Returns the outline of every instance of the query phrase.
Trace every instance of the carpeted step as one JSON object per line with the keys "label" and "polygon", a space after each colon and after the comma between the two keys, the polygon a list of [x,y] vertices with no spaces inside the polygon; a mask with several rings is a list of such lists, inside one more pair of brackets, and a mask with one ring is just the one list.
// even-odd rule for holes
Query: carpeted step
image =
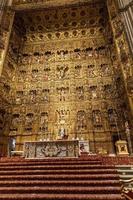
{"label": "carpeted step", "polygon": [[41,199],[46,200],[125,200],[121,195],[121,185],[119,181],[119,177],[116,170],[114,166],[108,165],[102,165],[100,158],[88,158],[84,158],[58,159],[45,159],[41,160],[37,159],[29,160],[13,160],[15,161],[7,160],[9,161],[3,160],[0,164],[0,199],[11,200],[9,199],[18,200],[37,200]]}
{"label": "carpeted step", "polygon": [[110,187],[116,186],[120,186],[120,184],[119,180],[88,180],[84,181],[86,180],[75,180],[77,181],[73,180],[74,181],[64,180],[56,181],[52,180],[48,181],[50,180],[19,180],[15,181],[11,180],[7,181],[3,180],[4,181],[0,181],[0,187],[6,187],[4,186],[13,187],[18,186],[16,187],[23,186],[27,187],[29,186],[33,186],[31,187],[38,186],[59,186],[57,187],[64,186],[71,186],[69,187],[76,186],[74,187],[78,186],[82,187],[85,186],[83,187],[87,186],[89,187],[96,186],[112,186]]}
{"label": "carpeted step", "polygon": [[45,165],[50,166],[54,166],[52,165],[57,166],[64,164],[65,165],[70,165],[70,164],[71,163],[71,165],[97,165],[101,165],[101,162],[99,161],[95,162],[97,161],[91,162],[87,161],[81,162],[82,161],[78,162],[79,161],[75,162],[77,161],[72,161],[72,163],[71,162],[65,162],[64,163],[60,161],[61,162],[49,162],[51,163],[47,162],[41,162],[37,161],[39,162],[27,162],[29,163],[25,162],[21,162],[15,163],[17,162],[13,163],[15,162],[11,163],[9,163],[3,162],[5,163],[0,163],[0,167],[3,166],[7,166],[7,164],[10,166],[16,166],[14,165],[18,166],[22,164],[23,165],[29,165],[27,166],[34,165],[32,166],[37,165],[43,165],[47,166]]}
{"label": "carpeted step", "polygon": [[32,187],[4,187],[0,188],[0,194],[6,194],[10,193],[15,194],[17,193],[22,194],[30,194],[34,193],[39,194],[95,194],[93,193],[100,194],[116,194],[120,193],[120,191],[121,187],[104,187],[100,186],[102,187],[61,187],[63,186],[57,187],[39,187],[36,186]]}
{"label": "carpeted step", "polygon": [[99,169],[99,172],[98,170],[88,169],[90,170],[84,169],[85,170],[80,169],[70,170],[71,169],[63,170],[64,169],[60,170],[47,170],[49,169],[45,170],[41,169],[42,170],[33,169],[35,170],[26,170],[21,169],[17,170],[6,170],[2,171],[2,169],[0,172],[0,176],[9,175],[37,175],[39,174],[46,175],[44,174],[49,175],[65,175],[63,174],[68,175],[72,175],[70,174],[77,175],[78,174],[82,175],[86,175],[91,174],[89,175],[95,174],[95,175],[99,174],[103,175],[104,174],[116,174],[116,170],[114,169]]}
{"label": "carpeted step", "polygon": [[110,169],[114,169],[114,166],[106,165],[91,165],[87,164],[83,165],[85,164],[79,165],[69,165],[71,164],[67,165],[64,164],[60,165],[49,165],[51,166],[43,164],[41,165],[36,164],[36,165],[21,164],[17,163],[17,165],[10,165],[12,164],[8,165],[0,166],[0,170],[20,170],[18,169],[22,170],[21,169],[23,170],[28,169],[30,170],[35,169],[50,170],[63,170],[61,169],[65,170],[69,170],[68,169],[72,170],[81,169],[79,170],[90,169],[90,170],[93,169],[100,170],[101,169],[105,170]]}
{"label": "carpeted step", "polygon": [[105,194],[98,195],[96,194],[66,194],[68,195],[64,194],[15,194],[9,193],[11,194],[2,194],[0,195],[0,199],[9,200],[40,200],[40,199],[43,200],[124,200],[126,199],[119,194],[109,194],[108,196]]}
{"label": "carpeted step", "polygon": [[94,175],[96,174],[82,175],[69,175],[69,176],[64,174],[63,176],[62,174],[56,175],[58,174],[54,175],[39,175],[41,174],[37,175],[27,175],[27,174],[25,175],[21,174],[23,175],[2,175],[0,176],[0,180],[19,180],[17,179],[24,180],[119,180],[119,176],[116,174],[100,174]]}
{"label": "carpeted step", "polygon": [[35,162],[56,162],[54,161],[58,162],[62,161],[61,162],[67,161],[65,162],[69,161],[68,162],[76,161],[80,162],[79,161],[83,162],[86,161],[92,162],[90,161],[100,161],[101,163],[101,157],[97,156],[96,156],[92,155],[94,156],[80,157],[76,158],[75,156],[75,158],[61,157],[62,158],[58,157],[46,158],[47,157],[39,159],[37,158],[33,158],[29,159],[28,157],[28,159],[22,158],[19,157],[19,158],[10,157],[6,158],[8,157],[2,158],[4,157],[0,158],[0,162],[2,163],[3,162],[13,162],[11,163],[16,162],[32,162],[30,161]]}

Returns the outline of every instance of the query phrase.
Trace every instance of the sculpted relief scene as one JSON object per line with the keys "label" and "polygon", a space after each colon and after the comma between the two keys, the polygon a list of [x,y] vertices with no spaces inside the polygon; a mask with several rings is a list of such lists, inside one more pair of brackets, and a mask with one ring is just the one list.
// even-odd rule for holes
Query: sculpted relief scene
{"label": "sculpted relief scene", "polygon": [[[115,142],[119,139],[126,139],[125,124],[127,121],[130,125],[129,109],[125,95],[125,87],[123,81],[123,76],[120,67],[119,58],[113,35],[113,31],[110,22],[107,6],[103,0],[95,4],[90,2],[79,6],[74,4],[72,7],[56,7],[48,9],[24,12],[16,12],[10,38],[10,40],[5,62],[2,73],[2,82],[0,83],[4,105],[0,110],[0,131],[6,136],[12,137],[16,139],[16,150],[22,150],[25,141],[31,141],[54,140],[66,138],[71,140],[76,139],[89,141],[91,152],[97,152],[101,151],[101,145],[103,153],[111,153],[115,152]],[[122,30],[122,24],[118,21],[114,22],[115,33],[118,37]],[[122,52],[122,59],[126,59],[124,52]],[[124,45],[121,42],[120,46]]]}

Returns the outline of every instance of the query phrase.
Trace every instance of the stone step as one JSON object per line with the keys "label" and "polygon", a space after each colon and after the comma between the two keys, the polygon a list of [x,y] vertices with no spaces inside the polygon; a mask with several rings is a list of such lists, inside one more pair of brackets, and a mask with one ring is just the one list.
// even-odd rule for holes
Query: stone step
{"label": "stone step", "polygon": [[121,187],[108,187],[110,186],[104,187],[78,187],[65,187],[60,185],[59,187],[46,187],[48,186],[42,187],[44,186],[40,187],[36,186],[32,187],[21,187],[23,186],[17,187],[0,187],[0,194],[6,194],[10,193],[14,194],[17,193],[21,194],[26,193],[31,194],[35,193],[36,194],[96,194],[119,194],[120,192]]}
{"label": "stone step", "polygon": [[133,175],[119,175],[120,179],[126,180],[133,179]]}
{"label": "stone step", "polygon": [[76,175],[78,174],[83,175],[91,174],[89,175],[96,174],[94,175],[99,174],[97,175],[102,174],[100,175],[105,174],[116,174],[116,170],[112,169],[101,169],[97,170],[91,169],[87,170],[87,169],[82,170],[78,169],[73,170],[69,169],[65,170],[61,169],[63,170],[57,169],[59,170],[53,170],[35,169],[31,170],[27,169],[26,170],[24,169],[20,169],[18,170],[9,170],[11,171],[7,170],[0,170],[0,176],[9,175],[35,175],[40,174],[45,175],[46,173],[46,175],[50,174],[51,175],[56,175],[54,174],[58,175],[58,174],[62,175],[66,174],[64,175],[72,175],[70,174]]}
{"label": "stone step", "polygon": [[133,169],[133,165],[116,165],[115,167],[119,169],[125,169],[123,170],[128,169]]}
{"label": "stone step", "polygon": [[132,170],[130,169],[125,169],[127,170],[123,169],[118,169],[117,172],[121,175],[126,175],[124,174],[129,175],[131,175],[131,173],[133,177],[133,169]]}
{"label": "stone step", "polygon": [[23,186],[27,186],[25,187],[30,186],[59,186],[57,187],[64,186],[89,186],[87,187],[92,186],[120,186],[120,184],[119,180],[85,180],[87,181],[83,180],[69,180],[71,181],[67,180],[62,180],[58,181],[52,180],[48,181],[50,180],[16,180],[18,181],[14,180],[10,180],[8,181],[2,180],[4,181],[0,181],[0,187],[4,187],[6,186],[11,187],[18,186],[16,187]]}
{"label": "stone step", "polygon": [[13,174],[15,175],[0,175],[0,180],[20,180],[18,179],[23,180],[119,180],[119,178],[118,174],[98,174],[94,175],[96,174],[82,175],[78,174],[77,176],[77,174],[73,175],[69,175],[63,174],[65,175],[60,174],[56,175],[57,174],[52,175],[48,174],[50,175],[45,174],[47,175],[32,175],[34,174],[29,175],[27,174],[17,175]]}
{"label": "stone step", "polygon": [[3,199],[6,200],[13,200],[11,199],[16,200],[124,200],[126,199],[119,194],[103,194],[99,195],[95,194],[66,194],[68,195],[64,194],[33,194],[35,193],[31,194],[14,194],[10,193],[8,194],[1,194],[0,197],[1,200]]}

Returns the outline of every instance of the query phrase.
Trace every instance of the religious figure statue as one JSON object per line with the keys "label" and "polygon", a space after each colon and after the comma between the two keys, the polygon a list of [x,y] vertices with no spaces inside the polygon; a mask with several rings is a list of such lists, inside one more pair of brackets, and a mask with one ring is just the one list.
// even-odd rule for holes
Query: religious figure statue
{"label": "religious figure statue", "polygon": [[46,131],[48,131],[48,113],[46,112],[42,113],[41,112],[40,122],[40,126],[41,130]]}
{"label": "religious figure statue", "polygon": [[83,100],[84,98],[84,89],[82,85],[81,87],[77,87],[76,89],[77,93],[77,97],[79,100]]}
{"label": "religious figure statue", "polygon": [[120,36],[123,31],[123,24],[120,18],[119,17],[115,17],[113,21],[113,27],[115,32],[115,36],[118,37]]}
{"label": "religious figure statue", "polygon": [[18,128],[20,120],[19,118],[19,114],[14,114],[12,118],[11,127],[11,129],[16,130]]}
{"label": "religious figure statue", "polygon": [[109,122],[115,124],[117,123],[117,114],[115,109],[109,109],[108,112]]}
{"label": "religious figure statue", "polygon": [[16,104],[21,104],[23,99],[23,91],[17,91],[16,94]]}
{"label": "religious figure statue", "polygon": [[42,101],[49,102],[49,91],[50,93],[49,89],[43,89],[42,94]]}
{"label": "religious figure statue", "polygon": [[66,87],[60,87],[62,88],[57,88],[57,91],[59,95],[59,100],[62,101],[66,101],[67,94],[69,90],[69,88],[68,87],[64,88]]}
{"label": "religious figure statue", "polygon": [[30,101],[33,103],[37,102],[36,101],[36,90],[31,90],[30,93]]}
{"label": "religious figure statue", "polygon": [[26,116],[25,123],[25,127],[28,128],[32,128],[33,122],[33,113],[28,113]]}
{"label": "religious figure statue", "polygon": [[45,81],[50,80],[50,69],[51,68],[47,67],[45,68],[44,69],[44,79]]}
{"label": "religious figure statue", "polygon": [[59,137],[62,139],[64,136],[65,132],[65,128],[62,126],[59,130]]}
{"label": "religious figure statue", "polygon": [[39,69],[33,69],[32,72],[32,76],[33,80],[37,80],[38,70]]}
{"label": "religious figure statue", "polygon": [[77,78],[81,77],[82,66],[81,65],[77,65],[76,67],[75,65],[75,75]]}
{"label": "religious figure statue", "polygon": [[66,77],[68,73],[69,68],[67,67],[69,66],[65,65],[60,67],[59,65],[57,68],[57,77],[58,79],[62,79],[66,78]]}
{"label": "religious figure statue", "polygon": [[0,110],[0,129],[2,129],[4,125],[4,121],[5,111],[4,110]]}
{"label": "religious figure statue", "polygon": [[85,111],[81,111],[83,110],[77,112],[77,129],[78,131],[86,129],[87,126],[86,121],[86,116]]}
{"label": "religious figure statue", "polygon": [[61,109],[60,110],[56,110],[56,112],[58,119],[57,120],[59,124],[65,124],[68,120],[70,112],[69,110]]}
{"label": "religious figure statue", "polygon": [[95,69],[95,65],[91,64],[92,65],[88,65],[88,77],[95,77],[96,75]]}
{"label": "religious figure statue", "polygon": [[104,86],[104,97],[107,98],[111,97],[112,95],[112,91],[113,93],[112,88],[113,87],[109,84],[105,85]]}
{"label": "religious figure statue", "polygon": [[95,125],[101,125],[102,121],[101,117],[101,113],[100,110],[94,110],[93,113],[93,121]]}
{"label": "religious figure statue", "polygon": [[104,63],[100,65],[100,75],[103,76],[109,76],[111,73],[111,69],[109,65]]}
{"label": "religious figure statue", "polygon": [[88,89],[91,90],[89,92],[91,93],[91,97],[92,99],[96,99],[98,97],[97,92],[97,86],[92,86]]}

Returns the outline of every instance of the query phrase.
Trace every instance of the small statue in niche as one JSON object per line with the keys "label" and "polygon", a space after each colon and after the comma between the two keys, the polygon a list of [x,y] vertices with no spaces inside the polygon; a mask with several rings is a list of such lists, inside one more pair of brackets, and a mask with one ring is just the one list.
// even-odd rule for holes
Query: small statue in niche
{"label": "small statue in niche", "polygon": [[78,111],[77,114],[77,129],[78,131],[86,129],[87,126],[86,121],[86,116],[85,111]]}
{"label": "small statue in niche", "polygon": [[91,64],[92,65],[88,65],[88,76],[91,77],[95,77],[96,76],[95,69],[94,70],[95,65]]}
{"label": "small statue in niche", "polygon": [[19,71],[20,75],[18,77],[18,81],[20,81],[20,82],[25,80],[26,78],[26,70],[22,69]]}
{"label": "small statue in niche", "polygon": [[7,38],[7,32],[0,30],[0,38],[1,36],[0,45],[0,49],[3,50],[4,50],[5,46],[6,36]]}
{"label": "small statue in niche", "polygon": [[[133,92],[133,76],[129,76],[127,80],[127,89],[130,96],[132,96]],[[132,67],[133,67],[133,66],[132,65]]]}
{"label": "small statue in niche", "polygon": [[66,97],[69,90],[68,86],[67,88],[61,87],[63,88],[57,88],[57,90],[59,94],[59,100],[62,101],[66,101]]}
{"label": "small statue in niche", "polygon": [[130,129],[129,122],[127,121],[125,121],[125,131],[128,136],[130,135]]}
{"label": "small statue in niche", "polygon": [[96,99],[98,97],[97,92],[97,86],[92,86],[88,89],[91,90],[89,92],[91,93],[91,97],[92,99]]}
{"label": "small statue in niche", "polygon": [[105,85],[104,86],[104,97],[108,98],[112,96],[112,86],[109,84]]}
{"label": "small statue in niche", "polygon": [[16,94],[16,104],[21,104],[22,103],[23,95],[24,95],[23,91],[17,91]]}
{"label": "small statue in niche", "polygon": [[25,127],[28,128],[32,128],[33,122],[33,117],[34,117],[33,113],[28,113],[26,116],[25,123]]}
{"label": "small statue in niche", "polygon": [[0,131],[4,126],[4,120],[5,114],[5,110],[2,110],[1,108],[0,113]]}
{"label": "small statue in niche", "polygon": [[60,139],[63,139],[65,134],[67,134],[65,132],[67,131],[65,129],[62,125],[59,129],[59,131],[58,135]]}
{"label": "small statue in niche", "polygon": [[46,53],[45,51],[45,60],[47,61],[51,61],[51,51],[47,51]]}
{"label": "small statue in niche", "polygon": [[60,60],[64,60],[65,56],[64,55],[64,51],[62,51],[64,50],[60,51]]}
{"label": "small statue in niche", "polygon": [[128,54],[127,54],[124,40],[119,40],[118,45],[120,52],[121,60],[122,62],[126,62],[128,59]]}
{"label": "small statue in niche", "polygon": [[50,80],[50,68],[48,67],[44,69],[44,79],[45,81]]}
{"label": "small statue in niche", "polygon": [[114,22],[113,20],[113,25],[115,32],[115,36],[118,37],[120,36],[123,31],[123,24],[121,20],[117,17],[118,18],[115,18]]}
{"label": "small statue in niche", "polygon": [[56,60],[56,55],[54,51],[51,55],[51,60],[50,58],[51,62],[57,61]]}
{"label": "small statue in niche", "polygon": [[101,113],[100,110],[94,110],[93,113],[93,120],[94,124],[99,125],[101,125],[102,121],[101,117]]}
{"label": "small statue in niche", "polygon": [[32,63],[37,64],[42,64],[44,59],[43,55],[37,52],[35,52],[32,58]]}
{"label": "small statue in niche", "polygon": [[116,124],[117,122],[117,113],[115,109],[109,109],[108,112],[109,122],[113,124]]}
{"label": "small statue in niche", "polygon": [[82,85],[81,87],[77,87],[76,89],[77,93],[77,98],[80,100],[84,100],[84,89]]}
{"label": "small statue in niche", "polygon": [[48,131],[48,113],[46,112],[42,113],[41,112],[40,122],[40,126],[41,130],[46,131]]}
{"label": "small statue in niche", "polygon": [[92,57],[94,53],[93,52],[93,48],[89,47],[91,48],[86,48],[86,51],[87,57]]}
{"label": "small statue in niche", "polygon": [[32,78],[36,80],[36,79],[38,75],[38,69],[33,69],[32,72]]}
{"label": "small statue in niche", "polygon": [[44,57],[41,53],[39,60],[39,64],[43,64],[44,62]]}
{"label": "small statue in niche", "polygon": [[107,76],[111,74],[111,70],[109,66],[110,65],[103,63],[105,64],[101,64],[100,66],[101,76]]}
{"label": "small statue in niche", "polygon": [[58,66],[57,69],[57,78],[62,79],[66,78],[67,74],[68,76],[68,71],[69,69],[67,65],[63,65],[65,66],[60,66],[62,67]]}
{"label": "small statue in niche", "polygon": [[77,59],[81,59],[81,53],[80,49],[75,49],[74,52],[74,58]]}
{"label": "small statue in niche", "polygon": [[49,96],[50,90],[48,89],[43,89],[42,92],[42,97],[43,95],[42,99],[43,101],[48,102],[49,102]]}
{"label": "small statue in niche", "polygon": [[82,66],[81,65],[77,65],[76,67],[75,65],[75,75],[77,78],[81,77],[81,76],[82,72],[81,74],[82,68]]}
{"label": "small statue in niche", "polygon": [[20,117],[19,114],[15,114],[12,116],[11,129],[12,130],[17,130],[17,129],[19,125],[20,120],[19,117]]}
{"label": "small statue in niche", "polygon": [[66,49],[66,51],[64,51],[64,58],[65,60],[69,59],[69,53]]}
{"label": "small statue in niche", "polygon": [[36,97],[37,93],[36,90],[31,90],[29,94],[30,94],[30,101],[33,103],[37,102],[36,101]]}
{"label": "small statue in niche", "polygon": [[57,118],[58,123],[63,124],[67,122],[69,117],[69,112],[70,114],[69,110],[62,109],[60,110],[56,110],[56,112],[58,119]]}
{"label": "small statue in niche", "polygon": [[29,64],[29,58],[27,54],[26,54],[22,56],[22,61],[21,59],[22,64]]}
{"label": "small statue in niche", "polygon": [[99,47],[98,48],[98,54],[101,58],[101,56],[105,56],[107,54],[106,47],[105,46],[101,46]]}

